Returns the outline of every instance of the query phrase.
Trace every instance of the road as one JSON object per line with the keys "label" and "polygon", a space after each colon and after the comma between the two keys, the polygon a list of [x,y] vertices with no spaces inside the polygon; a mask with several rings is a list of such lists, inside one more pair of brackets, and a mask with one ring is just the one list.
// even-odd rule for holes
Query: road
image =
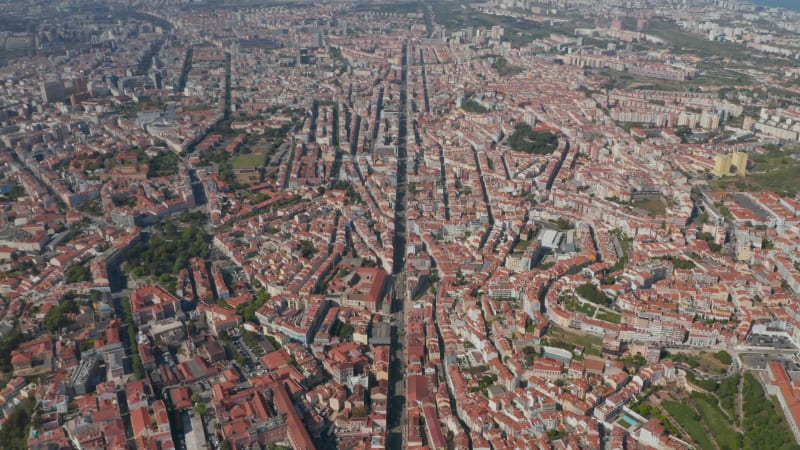
{"label": "road", "polygon": [[394,295],[392,306],[392,319],[395,324],[390,361],[390,397],[387,421],[388,434],[387,439],[387,448],[398,449],[406,447],[406,423],[407,419],[405,366],[406,362],[406,304],[408,300],[405,272],[405,256],[407,225],[407,176],[408,164],[407,160],[408,108],[407,94],[408,90],[407,70],[408,42],[403,47],[401,76],[398,141],[396,195],[395,210],[395,225],[393,241],[394,255],[393,254]]}
{"label": "road", "polygon": [[739,379],[737,387],[737,408],[738,422],[740,425],[744,423],[743,404],[743,389],[744,377]]}

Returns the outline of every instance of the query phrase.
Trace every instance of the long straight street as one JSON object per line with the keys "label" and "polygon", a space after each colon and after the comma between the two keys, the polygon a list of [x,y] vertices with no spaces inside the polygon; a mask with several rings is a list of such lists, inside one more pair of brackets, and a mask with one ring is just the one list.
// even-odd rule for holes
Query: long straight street
{"label": "long straight street", "polygon": [[408,183],[407,164],[408,100],[407,59],[409,43],[406,43],[403,50],[400,95],[399,128],[398,132],[396,202],[395,207],[395,234],[393,239],[394,255],[394,265],[393,270],[395,287],[392,308],[392,318],[395,323],[390,364],[390,398],[388,414],[389,433],[388,440],[388,448],[404,448],[406,443],[406,422],[407,418],[405,372],[406,358],[405,316],[407,297],[407,289],[405,273],[405,254],[407,226],[407,215],[406,217]]}

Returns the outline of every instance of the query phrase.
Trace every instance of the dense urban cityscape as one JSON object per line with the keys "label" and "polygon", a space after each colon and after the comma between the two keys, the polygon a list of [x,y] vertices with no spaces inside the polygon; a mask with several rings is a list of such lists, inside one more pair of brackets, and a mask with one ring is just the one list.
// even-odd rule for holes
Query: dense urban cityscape
{"label": "dense urban cityscape", "polygon": [[0,0],[0,385],[0,448],[7,449],[582,449],[800,449],[800,12],[732,0],[332,0],[310,1],[244,0]]}

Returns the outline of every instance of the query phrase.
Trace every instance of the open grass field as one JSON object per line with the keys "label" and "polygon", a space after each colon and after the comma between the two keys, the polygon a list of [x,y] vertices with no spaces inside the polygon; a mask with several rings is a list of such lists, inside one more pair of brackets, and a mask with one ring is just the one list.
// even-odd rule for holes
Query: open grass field
{"label": "open grass field", "polygon": [[433,1],[431,5],[437,23],[443,25],[450,33],[468,27],[491,27],[497,25],[505,28],[505,36],[513,45],[518,46],[529,44],[532,40],[548,36],[554,32],[559,32],[572,34],[574,27],[565,29],[552,27],[546,24],[512,17],[481,13],[475,9],[470,7],[464,2],[449,0]]}
{"label": "open grass field", "polygon": [[691,80],[676,81],[633,75],[626,72],[603,71],[604,75],[613,80],[616,87],[622,88],[663,90],[667,91],[708,90],[720,87],[748,85],[755,81],[743,71],[750,68],[750,52],[745,46],[728,42],[711,42],[703,35],[683,31],[677,24],[663,20],[653,20],[649,25],[648,33],[664,40],[666,44],[645,44],[646,47],[667,48],[676,53],[691,53],[708,59],[697,66],[702,75]]}
{"label": "open grass field", "polygon": [[612,323],[619,324],[621,321],[621,315],[619,314],[603,310],[600,310],[595,317],[596,319],[601,320]]}
{"label": "open grass field", "polygon": [[630,74],[626,72],[622,72],[611,70],[600,71],[597,73],[613,81],[614,86],[619,88],[648,90],[675,91],[681,92],[701,88],[705,90],[717,87],[724,87],[745,85],[752,81],[749,77],[734,71],[722,69],[711,71],[703,71],[703,75],[690,80],[681,81],[677,81],[662,79]]}
{"label": "open grass field", "polygon": [[[667,41],[670,48],[676,53],[692,53],[705,58],[725,58],[734,62],[728,66],[739,68],[749,66],[761,68],[776,68],[783,64],[795,65],[796,61],[789,58],[766,57],[755,52],[749,50],[743,45],[730,42],[709,41],[704,35],[688,32],[681,29],[675,24],[665,20],[655,20],[650,23],[648,32]],[[706,69],[701,64],[700,69]],[[718,68],[725,71],[724,67]]]}
{"label": "open grass field", "polygon": [[245,154],[241,154],[237,156],[233,159],[232,164],[233,169],[237,169],[243,167],[259,167],[263,166],[265,158],[265,153],[258,151],[253,153]]}
{"label": "open grass field", "polygon": [[592,318],[597,309],[597,308],[587,303],[583,303],[574,297],[570,297],[563,302],[563,307],[569,311],[575,311],[583,313]]}
{"label": "open grass field", "polygon": [[666,213],[666,206],[665,202],[661,199],[649,199],[647,200],[642,200],[636,201],[631,204],[634,208],[638,208],[646,211],[652,215],[662,215]]}
{"label": "open grass field", "polygon": [[728,191],[747,191],[751,192],[764,191],[773,191],[780,195],[792,197],[797,196],[800,192],[800,146],[788,146],[781,149],[772,149],[766,153],[750,156],[754,166],[748,172],[747,177],[727,177],[717,181],[718,188]]}
{"label": "open grass field", "polygon": [[770,148],[766,153],[758,154],[752,154],[749,159],[754,163],[754,167],[749,171],[752,173],[765,173],[784,168],[800,165],[800,146],[786,146],[782,148]]}
{"label": "open grass field", "polygon": [[694,394],[683,402],[666,401],[661,404],[664,408],[680,425],[693,441],[702,449],[712,449],[716,448],[735,449],[741,448],[742,435],[733,428],[727,418],[717,406],[714,400],[701,394]]}
{"label": "open grass field", "polygon": [[[756,450],[767,449],[800,450],[776,399],[765,394],[763,386],[751,372],[723,379],[720,383],[688,377],[691,384],[711,393],[695,391],[690,394],[682,389],[661,390],[659,395],[643,399],[645,403],[634,404],[633,409],[647,417],[657,417],[664,424],[678,424],[680,429],[672,429],[670,433],[691,442],[699,449],[735,449]],[[731,355],[706,352],[712,358],[728,361]],[[744,421],[739,423],[737,405],[741,400]],[[671,418],[657,414],[658,406]],[[697,358],[692,358],[690,366],[697,364]],[[742,384],[741,397],[739,391],[740,380]]]}
{"label": "open grass field", "polygon": [[734,449],[741,448],[741,442],[742,436],[731,425],[729,420],[718,407],[715,399],[699,394],[693,394],[691,400],[694,405],[702,417],[702,421],[712,435],[713,439],[716,441],[720,448],[725,448]]}
{"label": "open grass field", "polygon": [[695,368],[703,373],[712,374],[720,374],[725,373],[730,366],[716,358],[713,353],[701,351],[701,352],[693,356],[700,364]]}
{"label": "open grass field", "polygon": [[737,60],[745,60],[748,56],[748,52],[745,46],[727,42],[719,42],[709,41],[705,36],[688,32],[681,30],[676,24],[659,20],[650,22],[648,33],[652,34],[668,42],[668,46],[678,52],[693,53],[703,57],[713,57],[717,56]]}
{"label": "open grass field", "polygon": [[563,342],[574,345],[580,345],[584,347],[584,353],[598,356],[602,354],[602,339],[595,336],[578,334],[568,330],[554,326],[550,326],[547,336],[554,340]]}
{"label": "open grass field", "polygon": [[383,13],[405,14],[422,12],[423,5],[424,4],[418,1],[401,1],[397,2],[362,2],[355,5],[353,9],[360,12],[363,11]]}
{"label": "open grass field", "polygon": [[661,403],[664,408],[690,436],[689,437],[702,449],[711,449],[715,448],[708,435],[701,423],[700,418],[687,404],[670,401]]}
{"label": "open grass field", "polygon": [[[690,395],[683,393],[661,402],[661,406],[680,426],[686,434],[683,438],[690,439],[701,449],[800,449],[788,427],[779,407],[774,399],[766,396],[763,387],[751,373],[745,373],[742,398],[744,422],[739,429],[735,417],[738,400],[738,377],[731,378],[728,387],[713,389],[714,395],[695,392]],[[718,400],[726,407],[727,414],[719,407]]]}
{"label": "open grass field", "polygon": [[531,244],[531,240],[526,240],[520,239],[513,249],[513,253],[516,254],[520,254],[525,252],[530,245]]}
{"label": "open grass field", "polygon": [[750,181],[760,190],[777,192],[776,193],[793,197],[797,195],[800,190],[800,164],[793,167],[788,167],[775,170],[768,173],[761,173],[750,175]]}
{"label": "open grass field", "polygon": [[701,352],[684,353],[680,353],[670,356],[676,362],[685,364],[703,373],[711,375],[716,375],[725,373],[728,369],[731,361],[728,353],[719,351],[719,355],[710,352],[700,351]]}

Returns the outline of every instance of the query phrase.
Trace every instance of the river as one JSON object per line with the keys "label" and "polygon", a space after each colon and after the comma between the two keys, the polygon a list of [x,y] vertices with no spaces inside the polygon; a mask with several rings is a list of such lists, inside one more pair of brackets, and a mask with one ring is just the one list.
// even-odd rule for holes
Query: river
{"label": "river", "polygon": [[780,7],[785,8],[791,10],[800,11],[800,1],[796,0],[749,0],[747,1],[756,5],[771,7]]}

